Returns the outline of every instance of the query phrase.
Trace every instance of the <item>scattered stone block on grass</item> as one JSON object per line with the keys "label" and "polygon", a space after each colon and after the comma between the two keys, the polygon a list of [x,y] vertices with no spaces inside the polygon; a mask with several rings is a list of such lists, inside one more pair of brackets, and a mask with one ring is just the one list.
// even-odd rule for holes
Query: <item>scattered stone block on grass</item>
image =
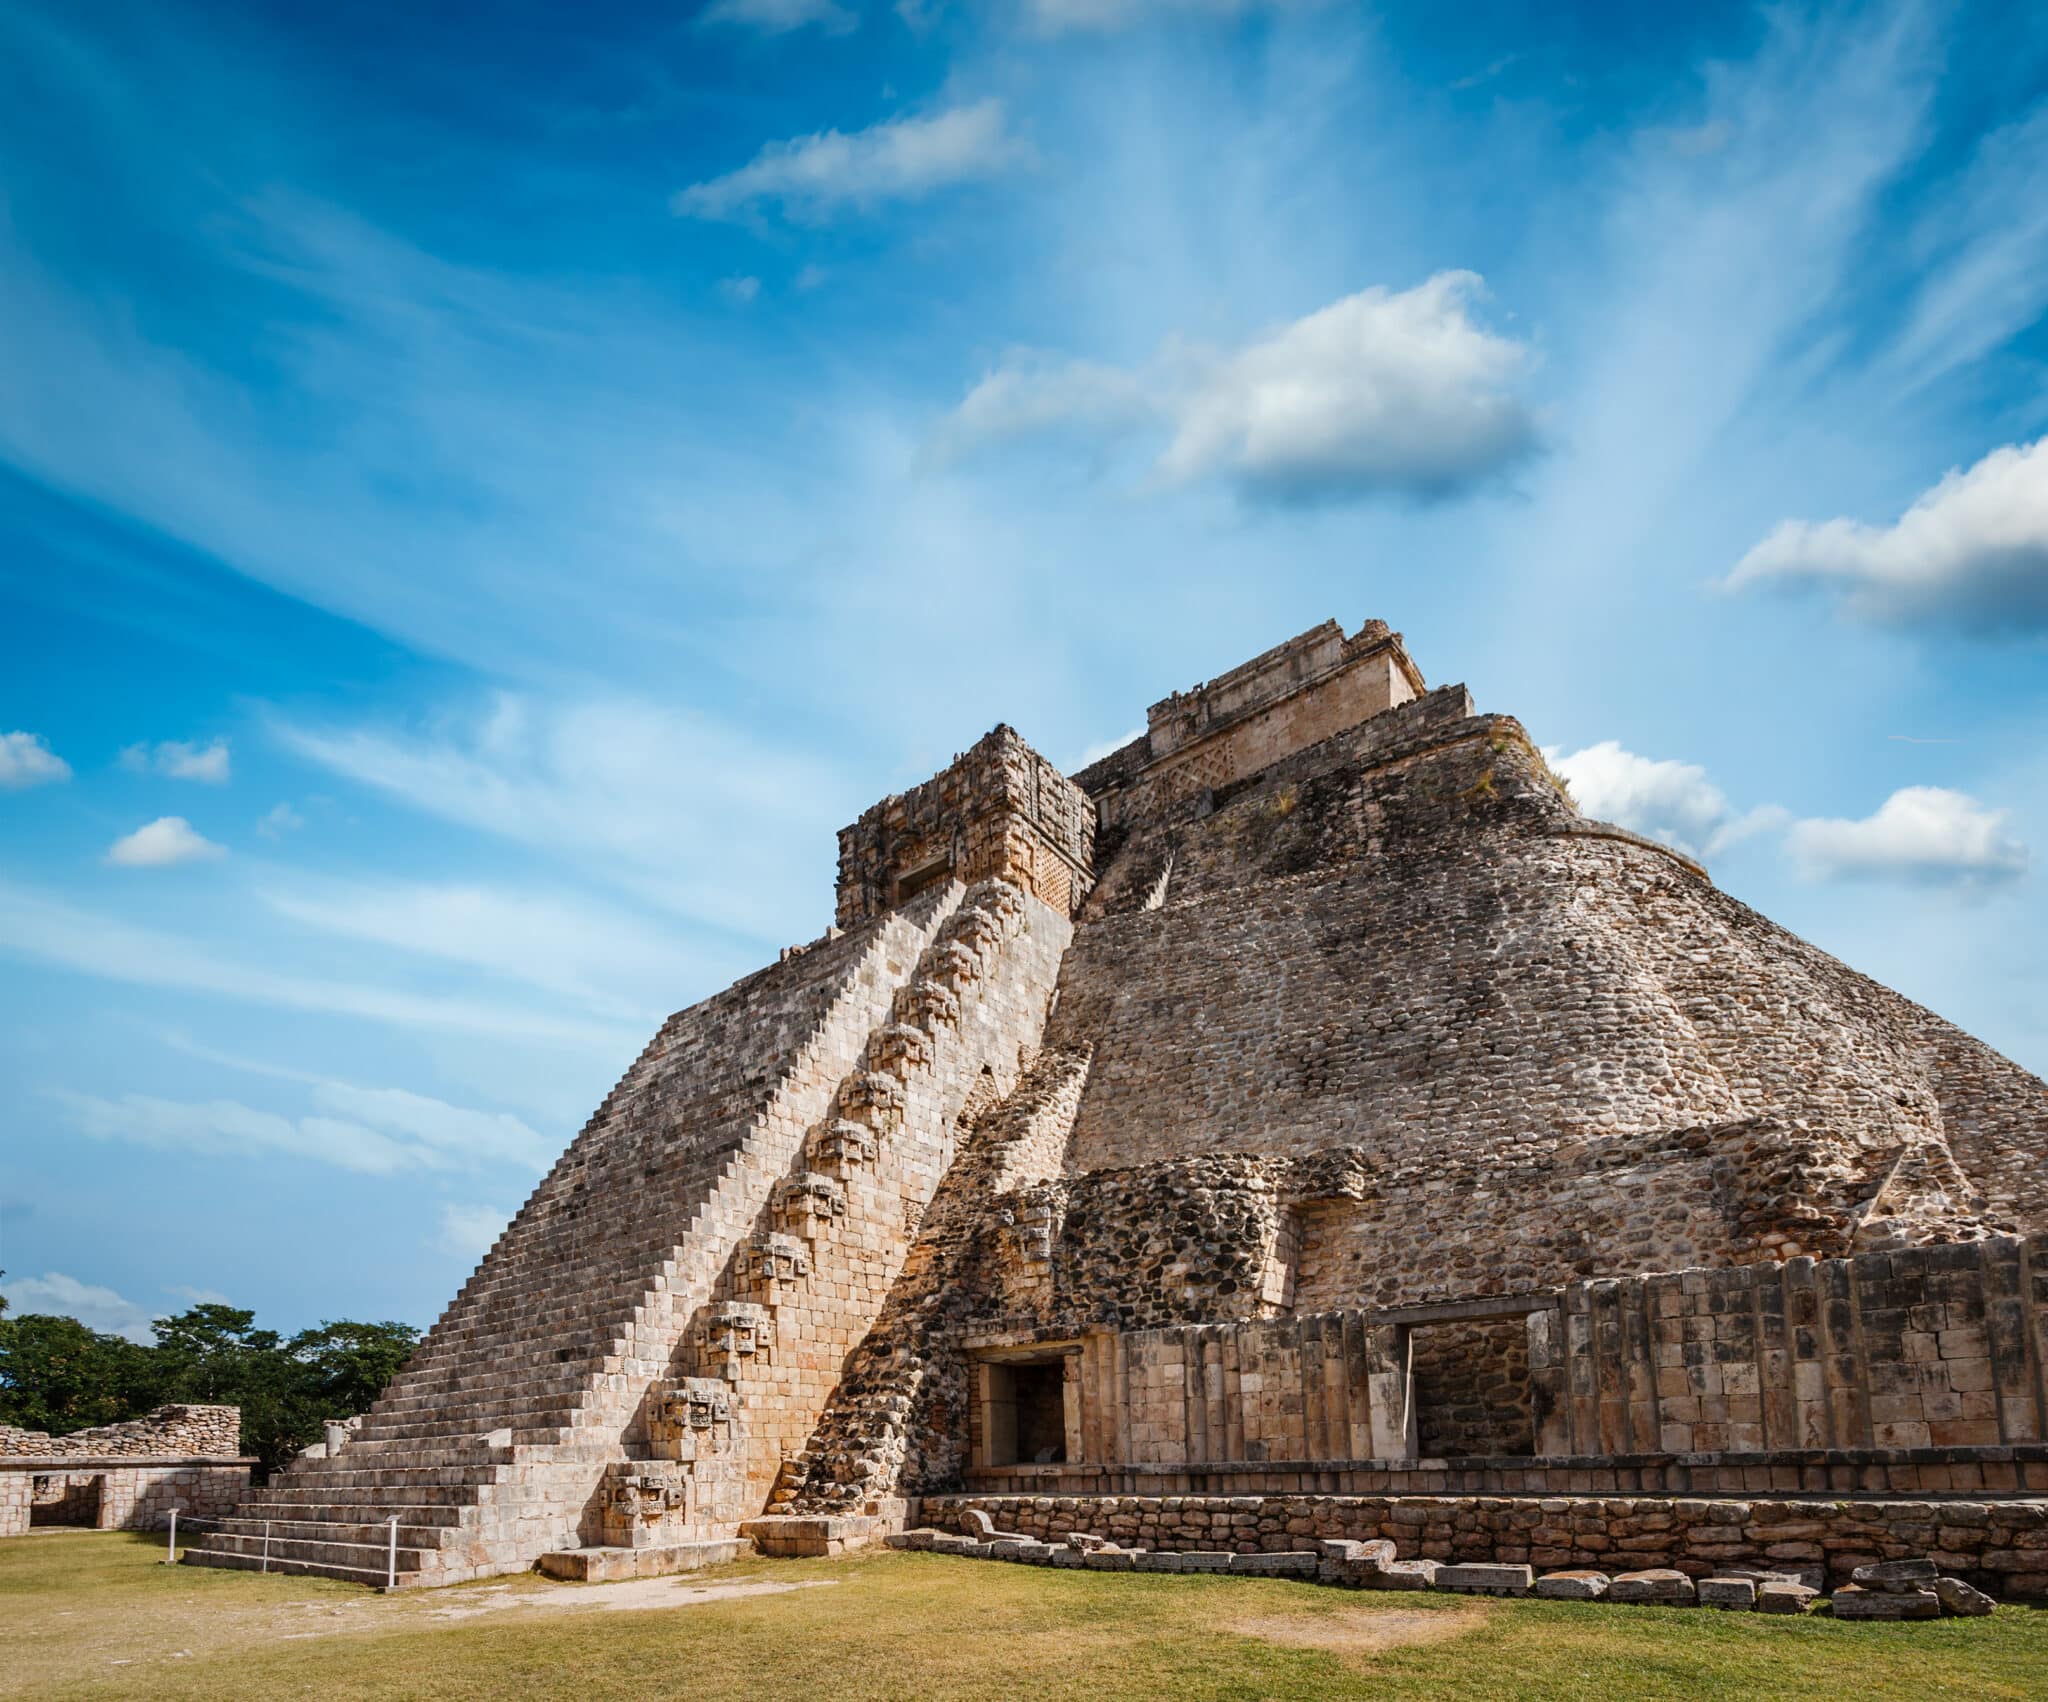
{"label": "scattered stone block on grass", "polygon": [[1872,1589],[1852,1583],[1836,1589],[1831,1599],[1831,1610],[1834,1618],[1849,1620],[1910,1620],[1939,1618],[1941,1611],[1940,1598],[1933,1589]]}
{"label": "scattered stone block on grass", "polygon": [[1756,1612],[1782,1614],[1801,1614],[1809,1612],[1819,1593],[1815,1588],[1803,1584],[1780,1581],[1766,1581],[1758,1584],[1756,1590]]}
{"label": "scattered stone block on grass", "polygon": [[1433,1586],[1439,1589],[1500,1595],[1527,1595],[1535,1584],[1533,1568],[1526,1564],[1467,1563],[1441,1566],[1435,1577]]}
{"label": "scattered stone block on grass", "polygon": [[1536,1580],[1533,1592],[1539,1598],[1565,1600],[1595,1600],[1607,1595],[1610,1583],[1609,1576],[1603,1572],[1579,1569],[1550,1573]]}
{"label": "scattered stone block on grass", "polygon": [[1697,1600],[1695,1586],[1688,1575],[1670,1568],[1654,1568],[1614,1575],[1610,1583],[1609,1600],[1655,1605],[1693,1606]]}
{"label": "scattered stone block on grass", "polygon": [[1958,1616],[1979,1616],[1993,1613],[1996,1604],[1992,1598],[1960,1579],[1949,1577],[1938,1577],[1932,1587],[1942,1607],[1947,1613]]}
{"label": "scattered stone block on grass", "polygon": [[1316,1576],[1320,1556],[1311,1551],[1289,1551],[1232,1555],[1229,1569],[1234,1573],[1264,1576],[1291,1576],[1312,1578]]}
{"label": "scattered stone block on grass", "polygon": [[1934,1559],[1922,1557],[1894,1560],[1856,1567],[1851,1574],[1852,1583],[1863,1588],[1912,1593],[1931,1587],[1938,1576],[1939,1569]]}
{"label": "scattered stone block on grass", "polygon": [[1697,1599],[1700,1605],[1742,1611],[1754,1610],[1757,1599],[1757,1586],[1754,1580],[1741,1577],[1710,1577],[1699,1582],[1696,1586]]}
{"label": "scattered stone block on grass", "polygon": [[1429,1590],[1435,1587],[1435,1581],[1443,1567],[1441,1562],[1427,1559],[1389,1561],[1381,1566],[1376,1577],[1371,1580],[1372,1587],[1389,1590],[1414,1591]]}

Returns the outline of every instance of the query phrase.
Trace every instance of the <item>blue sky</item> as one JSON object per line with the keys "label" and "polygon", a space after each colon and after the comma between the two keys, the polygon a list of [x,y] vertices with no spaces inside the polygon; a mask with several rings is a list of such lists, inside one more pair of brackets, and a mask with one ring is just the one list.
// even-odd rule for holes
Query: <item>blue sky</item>
{"label": "blue sky", "polygon": [[1141,726],[1145,704],[1326,618],[1390,620],[1427,674],[1523,719],[1593,810],[1702,853],[1730,891],[2040,1070],[2048,1069],[2048,746],[2048,16],[2031,6],[1356,7],[1325,0],[722,0],[708,8],[36,4],[0,12],[0,1260],[13,1303],[131,1331],[196,1296],[228,1297],[286,1328],[333,1316],[431,1318],[656,1024],[829,920],[836,828],[1006,720],[1069,766]]}

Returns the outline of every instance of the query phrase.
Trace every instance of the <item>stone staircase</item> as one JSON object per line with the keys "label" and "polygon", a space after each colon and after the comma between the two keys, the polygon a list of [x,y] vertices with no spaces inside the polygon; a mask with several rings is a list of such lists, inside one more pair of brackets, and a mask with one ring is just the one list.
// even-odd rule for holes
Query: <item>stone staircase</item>
{"label": "stone staircase", "polygon": [[543,1182],[413,1357],[338,1454],[300,1459],[186,1551],[189,1564],[291,1570],[383,1584],[393,1515],[399,1519],[397,1582],[442,1583],[529,1567],[541,1552],[580,1545],[607,1464],[620,1458],[620,1435],[654,1379],[668,1370],[683,1329],[823,1109],[964,890],[953,882],[853,933],[817,943],[668,1022]]}
{"label": "stone staircase", "polygon": [[[796,1164],[774,1187],[767,1220],[742,1244],[686,1334],[689,1368],[698,1382],[717,1380],[730,1389],[744,1476],[743,1506],[691,1488],[631,1532],[633,1539],[655,1548],[726,1535],[743,1521],[759,1541],[779,1540],[753,1514],[784,1514],[808,1462],[801,1448],[839,1381],[843,1363],[878,1318],[911,1243],[911,1228],[951,1164],[962,1109],[985,1079],[1013,1080],[1040,1029],[1066,936],[1066,923],[1039,908],[1040,950],[1011,950],[1031,930],[1033,905],[1012,887],[991,882],[971,892],[935,937],[825,1111],[807,1132]],[[720,1486],[732,1490],[729,1460],[719,1460]],[[666,1465],[658,1451],[639,1463]]]}
{"label": "stone staircase", "polygon": [[[818,943],[668,1022],[520,1213],[413,1358],[337,1454],[301,1459],[186,1552],[190,1564],[292,1570],[383,1585],[395,1516],[399,1585],[453,1582],[518,1569],[598,1544],[703,1546],[787,1491],[784,1456],[798,1456],[852,1349],[879,1313],[917,1220],[951,1161],[960,1107],[993,1076],[1006,1088],[1037,1043],[1070,923],[1004,883],[945,884],[852,934]],[[648,1415],[691,1378],[720,1380],[733,1393],[732,1470],[705,1474]]]}

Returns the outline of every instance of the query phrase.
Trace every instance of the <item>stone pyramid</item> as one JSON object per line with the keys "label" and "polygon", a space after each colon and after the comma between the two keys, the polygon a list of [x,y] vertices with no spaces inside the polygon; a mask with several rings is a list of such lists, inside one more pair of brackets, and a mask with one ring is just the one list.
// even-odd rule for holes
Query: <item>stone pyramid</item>
{"label": "stone pyramid", "polygon": [[[1151,710],[1145,735],[1070,779],[1001,726],[929,783],[880,803],[842,833],[837,921],[829,934],[666,1022],[345,1445],[295,1464],[190,1555],[203,1565],[278,1565],[382,1583],[395,1519],[399,1583],[444,1583],[536,1564],[577,1577],[669,1569],[728,1552],[742,1527],[772,1547],[778,1523],[828,1547],[901,1515],[902,1497],[954,1488],[977,1456],[1085,1462],[1136,1422],[1101,1356],[1067,1354],[1051,1376],[1094,1383],[1047,1407],[1044,1346],[1094,1335],[1519,1294],[1584,1280],[1965,1242],[2048,1227],[2048,1087],[1959,1031],[1729,899],[1686,855],[1581,815],[1518,722],[1477,712],[1463,686],[1428,691],[1397,636],[1375,621],[1348,637],[1332,622]],[[1533,1455],[1536,1419],[1502,1388],[1530,1379],[1522,1329],[1483,1319],[1440,1332],[1404,1375],[1432,1388],[1439,1451]],[[1419,1445],[1362,1424],[1327,1445],[1343,1456]]]}

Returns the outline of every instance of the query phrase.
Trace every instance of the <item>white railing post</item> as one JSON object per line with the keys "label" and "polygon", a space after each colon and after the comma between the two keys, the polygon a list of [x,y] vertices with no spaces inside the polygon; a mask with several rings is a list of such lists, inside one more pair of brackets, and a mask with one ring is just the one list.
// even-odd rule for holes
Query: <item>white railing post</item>
{"label": "white railing post", "polygon": [[389,1518],[389,1542],[387,1560],[387,1590],[395,1589],[397,1544],[398,1536],[399,1516],[395,1514]]}
{"label": "white railing post", "polygon": [[261,1571],[267,1573],[270,1549],[271,1520],[265,1519],[262,1543]]}
{"label": "white railing post", "polygon": [[177,1565],[177,1531],[178,1509],[174,1505],[170,1510],[169,1525],[168,1564]]}

